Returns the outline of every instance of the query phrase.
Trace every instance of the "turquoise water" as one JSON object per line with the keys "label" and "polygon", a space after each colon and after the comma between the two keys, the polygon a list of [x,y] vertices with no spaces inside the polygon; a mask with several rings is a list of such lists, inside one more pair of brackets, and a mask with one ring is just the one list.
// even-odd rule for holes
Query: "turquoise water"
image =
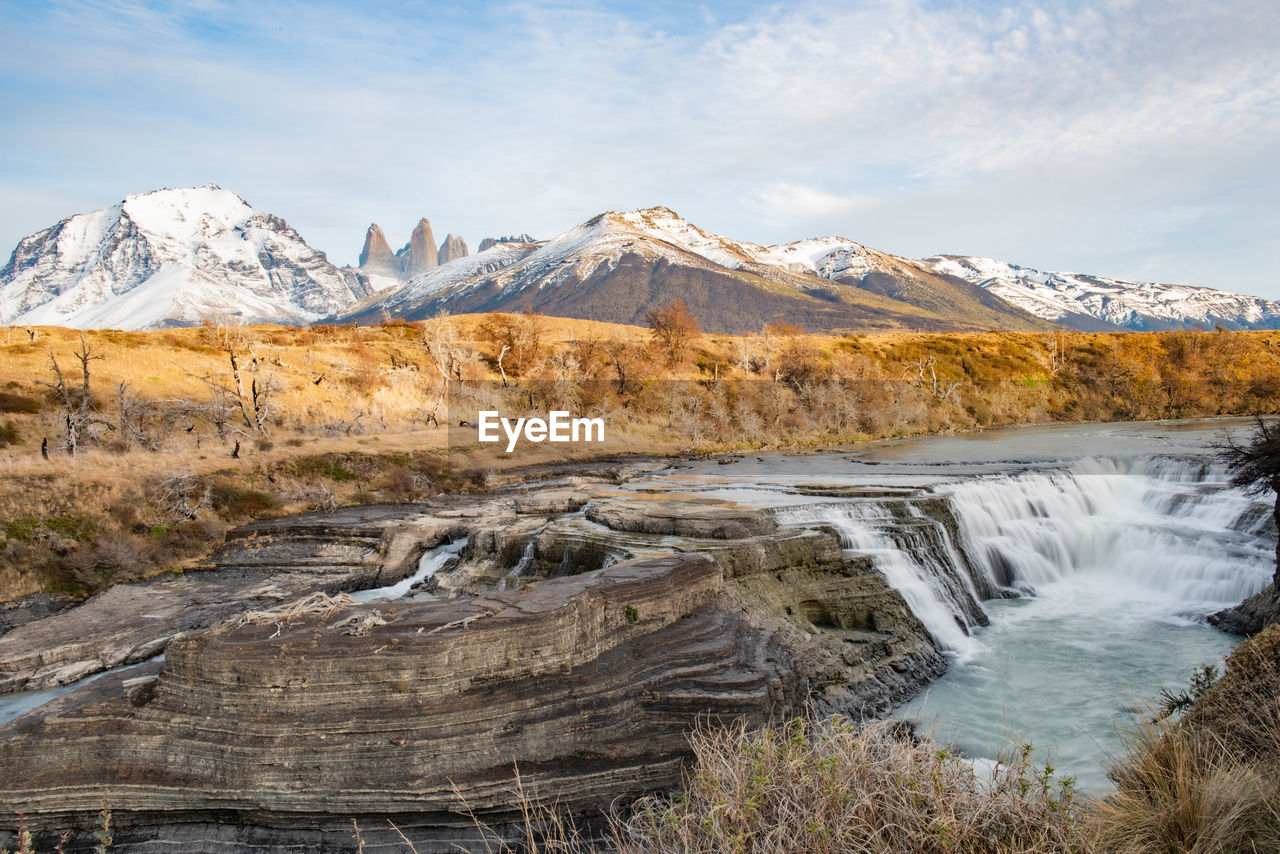
{"label": "turquoise water", "polygon": [[1162,688],[1185,688],[1194,669],[1202,663],[1219,663],[1238,640],[1201,623],[1170,616],[1167,601],[1152,596],[1150,588],[1096,572],[1086,572],[1043,586],[1035,597],[985,603],[992,624],[973,633],[979,649],[967,663],[957,663],[924,694],[899,709],[894,716],[917,719],[934,728],[936,737],[961,749],[967,756],[995,760],[1007,745],[1028,742],[1036,746],[1042,759],[1051,759],[1061,775],[1074,775],[1081,790],[1095,793],[1107,790],[1104,763],[1122,749],[1121,733],[1138,713],[1151,717],[1148,705]]}

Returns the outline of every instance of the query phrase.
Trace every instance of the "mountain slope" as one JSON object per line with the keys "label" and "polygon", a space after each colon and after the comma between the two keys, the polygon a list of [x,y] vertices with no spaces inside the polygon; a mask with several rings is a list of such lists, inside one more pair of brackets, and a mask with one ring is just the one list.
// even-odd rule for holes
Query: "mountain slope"
{"label": "mountain slope", "polygon": [[848,329],[1045,329],[1050,325],[962,280],[940,274],[917,263],[869,250],[838,238],[772,248],[738,241],[703,231],[664,207],[622,213],[606,212],[542,244],[497,244],[469,260],[479,261],[492,252],[488,266],[473,273],[460,269],[443,276],[421,275],[387,296],[365,303],[342,317],[367,322],[390,316],[414,320],[438,314],[531,308],[544,313],[622,323],[643,323],[647,311],[680,297],[708,331],[747,331],[781,320],[815,330]]}
{"label": "mountain slope", "polygon": [[1151,331],[1198,328],[1209,330],[1220,324],[1233,329],[1280,329],[1280,302],[1201,287],[1155,283],[1140,283],[1083,274],[1046,272],[990,259],[967,256],[939,255],[921,262],[944,274],[962,278],[1039,317],[1087,331],[1126,329]]}
{"label": "mountain slope", "polygon": [[20,242],[0,272],[0,323],[136,329],[197,324],[207,318],[227,322],[308,323],[346,307],[370,292],[367,280],[351,271],[339,270],[278,217],[255,209],[235,194],[212,185],[198,188],[168,189],[130,196],[110,208],[73,216]]}

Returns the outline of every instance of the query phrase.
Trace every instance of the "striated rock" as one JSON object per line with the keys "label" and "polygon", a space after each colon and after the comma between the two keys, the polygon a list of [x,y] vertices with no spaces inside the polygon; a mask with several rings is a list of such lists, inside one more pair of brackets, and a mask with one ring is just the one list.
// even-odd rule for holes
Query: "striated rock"
{"label": "striated rock", "polygon": [[0,603],[0,636],[26,623],[45,618],[69,609],[79,603],[74,597],[64,594],[36,593],[13,601]]}
{"label": "striated rock", "polygon": [[676,502],[604,501],[590,505],[585,517],[612,530],[722,539],[742,538],[766,533],[776,529],[777,523],[765,514],[734,507],[709,504]]}
{"label": "striated rock", "polygon": [[440,265],[437,248],[429,221],[422,217],[413,231],[409,242],[401,251],[402,266],[406,277],[412,277]]}
{"label": "striated rock", "polygon": [[160,652],[179,633],[214,625],[247,610],[294,600],[317,591],[335,593],[391,584],[413,573],[418,557],[427,549],[463,531],[458,522],[426,516],[413,505],[379,505],[297,516],[249,524],[228,533],[226,544],[211,557],[206,570],[111,587],[78,606],[41,619],[29,620],[0,637],[0,694],[59,686],[110,668],[141,661]]}
{"label": "striated rock", "polygon": [[438,257],[439,264],[445,264],[468,256],[468,248],[464,240],[459,236],[448,234],[444,242],[439,246]]}
{"label": "striated rock", "polygon": [[[172,641],[161,673],[149,689],[124,696],[122,683],[101,685],[62,699],[52,712],[28,715],[0,730],[0,762],[25,771],[0,782],[0,820],[12,822],[20,810],[36,830],[90,825],[108,790],[119,852],[139,851],[165,827],[166,851],[208,851],[201,826],[216,821],[285,845],[302,835],[327,834],[327,845],[349,838],[352,817],[373,828],[392,818],[422,851],[443,850],[470,826],[467,809],[494,823],[514,818],[507,789],[517,763],[526,789],[581,814],[603,811],[617,795],[667,789],[677,784],[688,748],[684,735],[697,719],[763,721],[795,710],[798,688],[787,653],[731,606],[715,562],[694,554],[641,560],[488,597],[391,606],[362,637],[334,628],[347,613],[299,619],[278,630],[275,622],[218,628]],[[374,606],[359,606],[352,613],[374,613]]]}
{"label": "striated rock", "polygon": [[[676,786],[688,751],[685,735],[698,721],[744,721],[752,725],[805,712],[879,717],[944,671],[946,663],[923,626],[866,555],[846,554],[831,527],[779,527],[773,517],[731,503],[657,496],[596,499],[570,485],[440,501],[429,504],[356,507],[260,522],[234,530],[204,573],[113,589],[116,596],[20,627],[1,639],[26,638],[26,657],[14,671],[55,683],[79,663],[138,660],[164,646],[165,661],[106,676],[0,727],[0,762],[24,772],[0,782],[0,827],[12,826],[19,810],[36,831],[73,828],[88,836],[107,791],[116,829],[114,851],[350,850],[352,818],[363,826],[370,850],[398,850],[387,820],[404,830],[419,851],[483,850],[466,810],[499,829],[518,818],[509,789],[517,764],[526,790],[589,817],[621,798]],[[306,593],[385,585],[408,575],[425,548],[465,534],[469,539],[459,562],[437,572],[430,585],[455,598],[345,606],[291,618],[285,614]],[[278,609],[247,623],[237,619],[247,606]]]}
{"label": "striated rock", "polygon": [[[708,555],[719,565],[729,594],[749,616],[789,651],[801,683],[823,687],[809,698],[810,708],[859,718],[882,716],[945,671],[946,661],[897,591],[889,587],[868,556],[845,557],[836,531],[826,527],[773,529],[773,520],[747,509],[729,505],[697,505],[679,500],[653,500],[637,502],[600,502],[589,506],[587,517],[565,517],[546,523],[528,519],[513,527],[499,518],[475,528],[465,561],[436,577],[438,589],[473,593],[491,588],[495,582],[509,586],[574,575],[617,561],[674,552]],[[611,530],[588,518],[599,508],[608,517],[622,507],[628,531]],[[730,527],[757,526],[768,533],[730,538],[719,536]],[[688,524],[682,535],[675,535],[676,517]],[[937,526],[915,526],[934,534]],[[688,534],[700,530],[702,538]]]}

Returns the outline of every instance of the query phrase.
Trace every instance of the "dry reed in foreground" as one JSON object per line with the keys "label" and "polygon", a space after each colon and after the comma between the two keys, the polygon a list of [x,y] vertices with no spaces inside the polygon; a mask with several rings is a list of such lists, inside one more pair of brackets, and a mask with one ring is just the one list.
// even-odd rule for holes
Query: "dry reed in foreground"
{"label": "dry reed in foreground", "polygon": [[811,726],[797,720],[785,727],[754,732],[739,728],[698,731],[692,739],[696,765],[682,793],[672,798],[653,798],[637,803],[633,816],[620,827],[619,849],[630,854],[665,852],[762,854],[786,851],[851,854],[855,852],[973,852],[1080,852],[1080,816],[1071,779],[1055,779],[1052,768],[1034,765],[1029,746],[1015,750],[987,777],[977,775],[969,762],[928,740],[905,734],[889,721],[857,726],[836,719]]}
{"label": "dry reed in foreground", "polygon": [[934,743],[904,731],[901,724],[880,721],[859,726],[833,718],[813,725],[797,719],[779,728],[751,730],[744,727],[700,728],[690,736],[695,761],[679,794],[644,798],[611,816],[604,833],[590,834],[553,806],[543,806],[518,780],[513,792],[523,816],[521,841],[508,842],[478,822],[487,854],[585,854],[596,850],[627,854],[837,854],[1044,854],[1087,851],[1082,814],[1071,779],[1056,779],[1051,768],[1034,765],[1029,746],[1016,749],[989,776],[976,774],[972,764]]}

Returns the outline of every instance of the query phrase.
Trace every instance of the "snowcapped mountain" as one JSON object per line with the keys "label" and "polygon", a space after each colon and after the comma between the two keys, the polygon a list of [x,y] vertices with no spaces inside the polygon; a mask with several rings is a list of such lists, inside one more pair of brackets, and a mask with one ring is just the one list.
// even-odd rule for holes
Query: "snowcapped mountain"
{"label": "snowcapped mountain", "polygon": [[225,322],[272,322],[294,324],[311,322],[345,308],[369,293],[369,281],[352,271],[338,269],[278,217],[256,209],[232,192],[209,185],[198,188],[167,189],[130,196],[110,208],[73,216],[20,242],[0,272],[0,323],[57,325],[78,328],[138,329],[197,324],[207,318]]}
{"label": "snowcapped mountain", "polygon": [[538,248],[540,244],[500,242],[474,255],[469,255],[434,268],[413,278],[402,286],[390,292],[381,291],[355,304],[342,313],[342,317],[374,321],[383,317],[407,317],[412,314],[418,319],[415,308],[428,302],[439,292],[449,287],[476,277],[498,272],[517,263]]}
{"label": "snowcapped mountain", "polygon": [[1201,287],[1152,283],[1140,283],[1083,274],[1046,272],[990,259],[966,256],[942,255],[925,259],[923,263],[944,274],[962,278],[1039,317],[1088,331],[1123,329],[1134,330],[1158,330],[1200,328],[1210,330],[1219,324],[1232,329],[1280,329],[1280,302]]}
{"label": "snowcapped mountain", "polygon": [[914,261],[880,253],[843,238],[823,238],[770,247],[734,240],[704,231],[667,208],[657,207],[622,213],[608,211],[544,243],[495,243],[479,254],[416,277],[396,292],[359,304],[341,318],[367,322],[390,316],[414,320],[437,314],[530,308],[549,314],[623,323],[642,323],[648,310],[680,297],[708,331],[754,331],[779,319],[815,330],[846,329],[1042,329],[1050,326],[959,278],[942,275]]}

